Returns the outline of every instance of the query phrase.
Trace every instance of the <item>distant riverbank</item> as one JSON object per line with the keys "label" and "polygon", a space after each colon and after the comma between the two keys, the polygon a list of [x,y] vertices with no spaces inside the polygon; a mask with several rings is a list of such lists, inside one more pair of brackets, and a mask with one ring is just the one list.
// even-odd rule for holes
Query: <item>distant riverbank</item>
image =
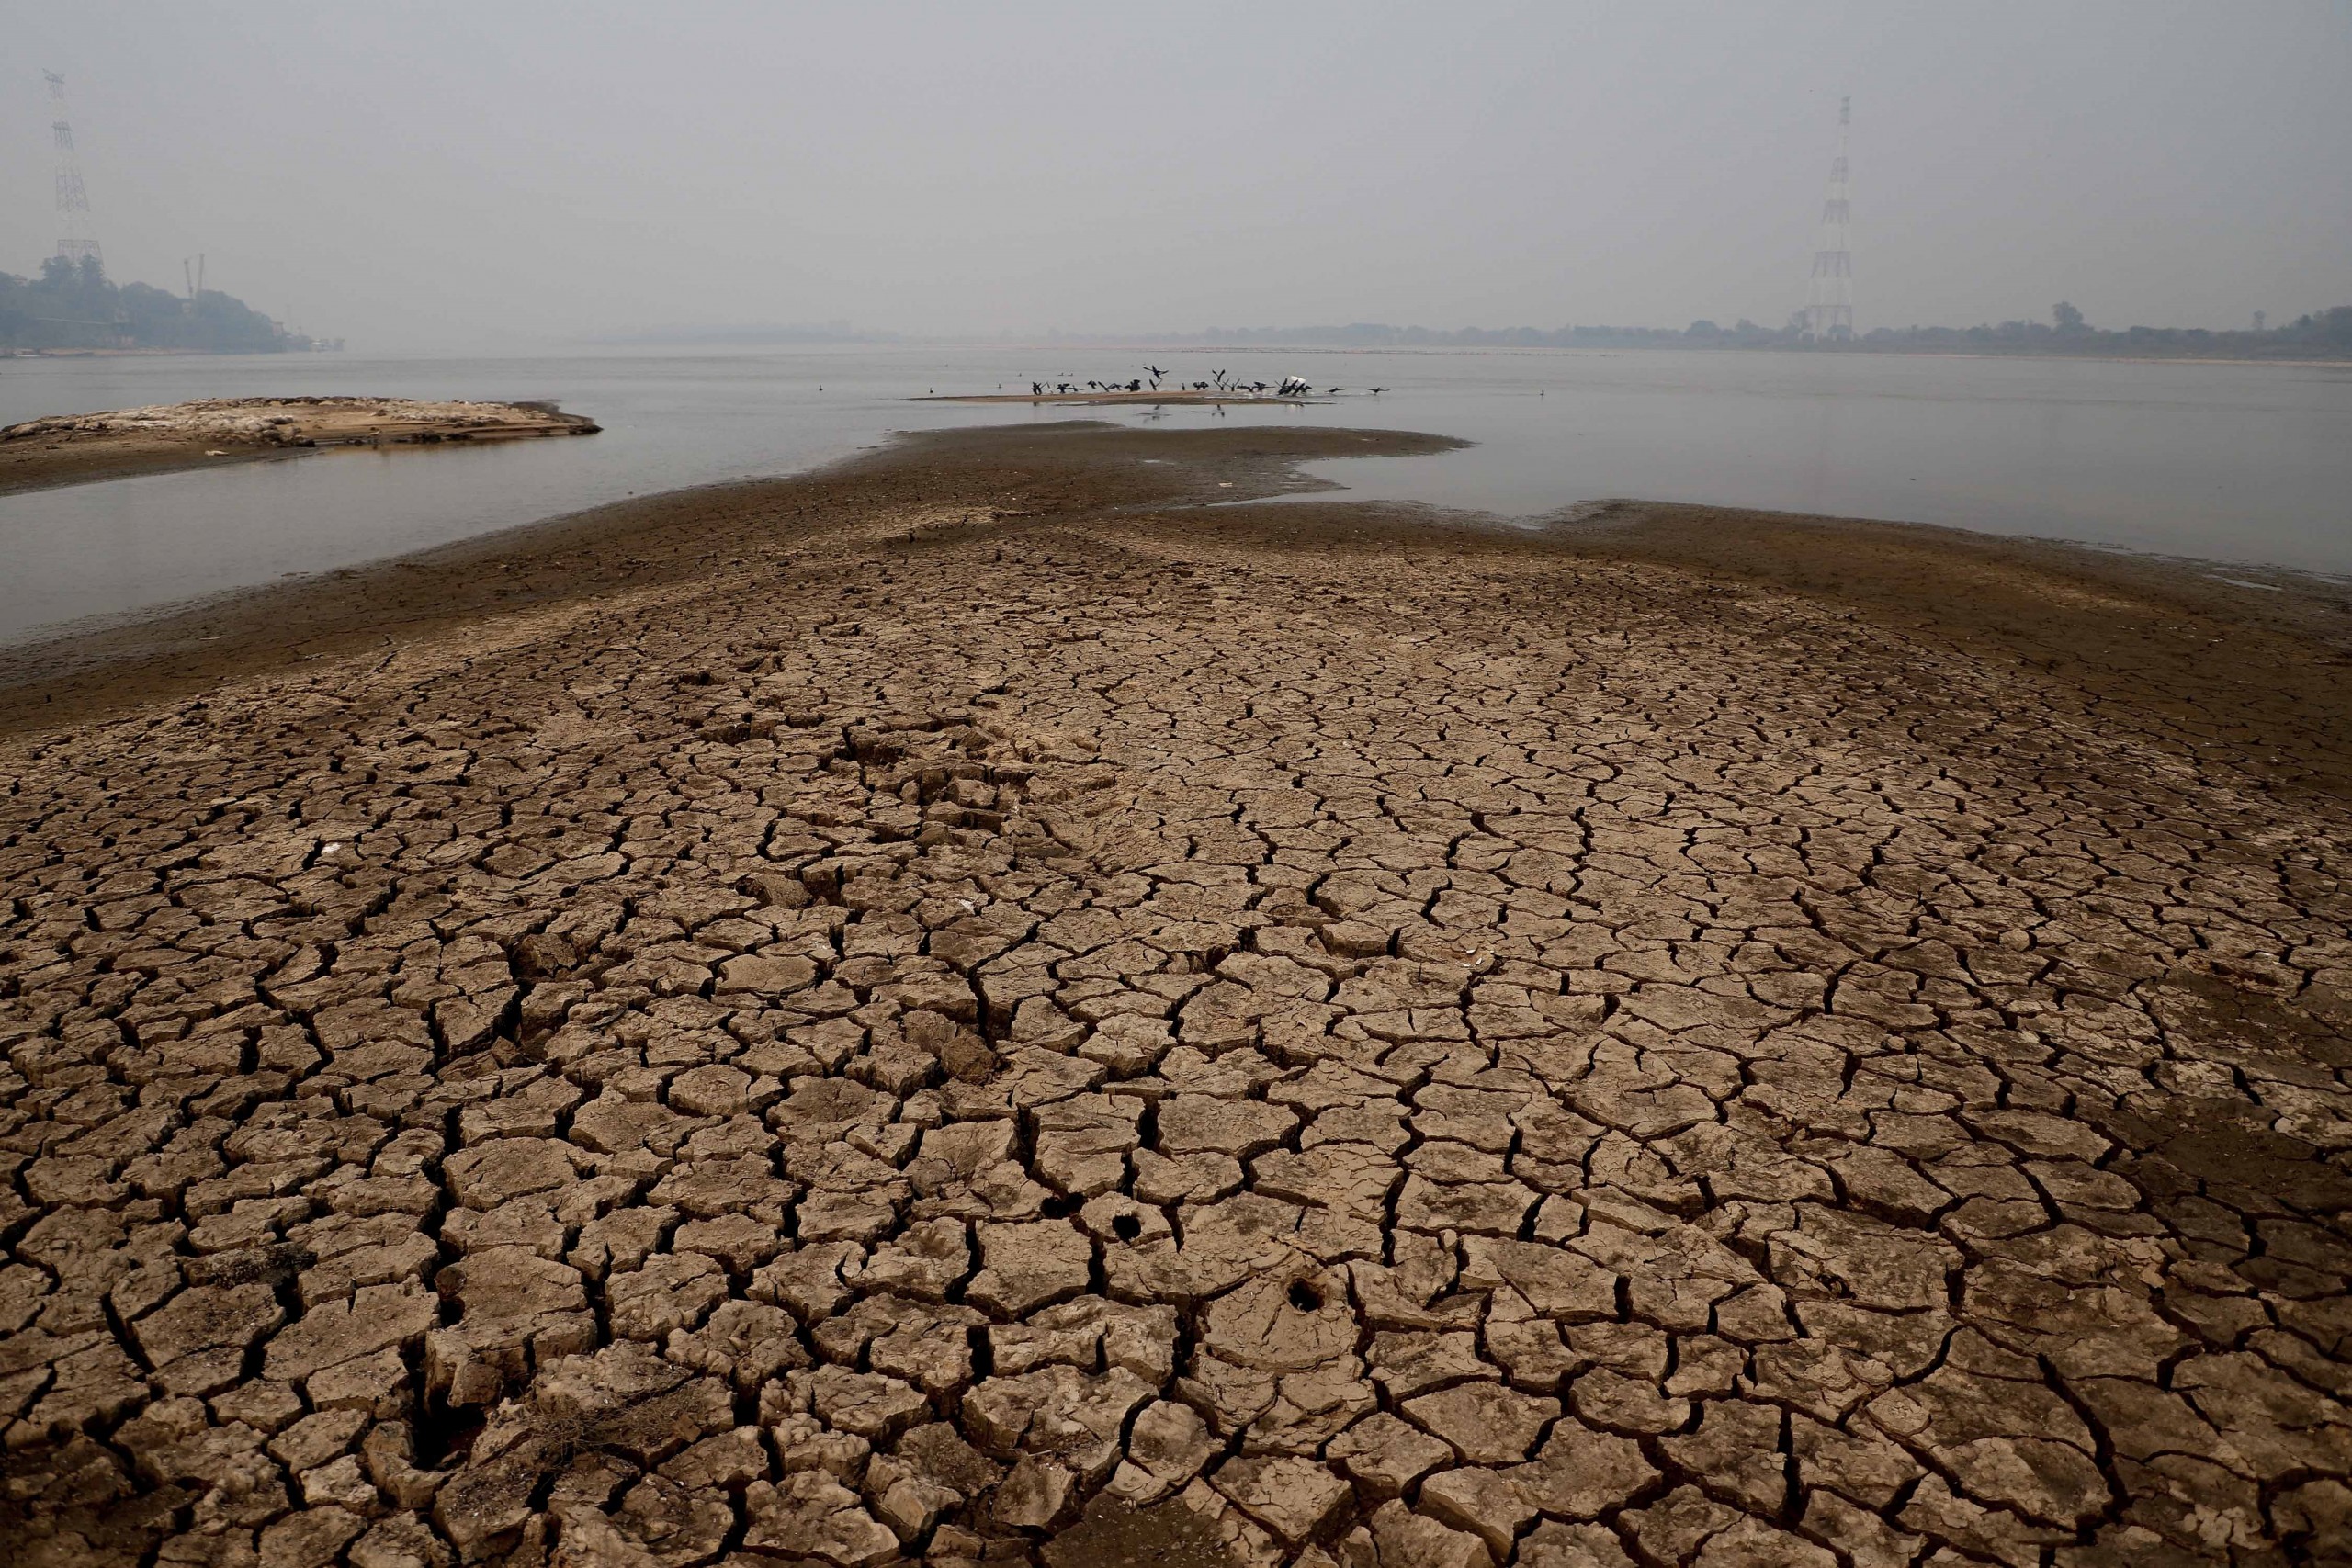
{"label": "distant riverbank", "polygon": [[2001,357],[2234,360],[2259,363],[2336,363],[2352,360],[2352,305],[2308,313],[2275,327],[2233,330],[2136,325],[2115,331],[2090,326],[2073,306],[2061,302],[2048,322],[2019,320],[1966,327],[1877,327],[1855,336],[1816,339],[1796,327],[1769,328],[1745,319],[1727,328],[1702,319],[1682,329],[1615,326],[1438,330],[1374,323],[1255,329],[1226,329],[1136,340],[1164,345],[1400,349],[1555,348],[1735,349],[1826,355],[1950,353]]}

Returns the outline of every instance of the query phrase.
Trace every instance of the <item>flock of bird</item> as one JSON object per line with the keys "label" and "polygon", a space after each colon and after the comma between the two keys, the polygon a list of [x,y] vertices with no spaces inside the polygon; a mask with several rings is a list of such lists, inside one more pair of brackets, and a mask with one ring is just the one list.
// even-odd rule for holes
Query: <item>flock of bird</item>
{"label": "flock of bird", "polygon": [[[1316,389],[1301,377],[1286,377],[1275,387],[1263,382],[1227,381],[1225,370],[1213,371],[1213,380],[1179,382],[1174,389],[1190,392],[1246,393],[1257,396],[1302,397],[1313,394]],[[1070,395],[1081,392],[1112,393],[1139,393],[1145,390],[1147,378],[1150,390],[1159,391],[1168,373],[1156,366],[1145,366],[1145,376],[1124,381],[1032,381],[1032,396]],[[1325,389],[1325,395],[1336,395],[1350,389],[1332,387]],[[1375,387],[1360,389],[1376,396],[1387,389]]]}

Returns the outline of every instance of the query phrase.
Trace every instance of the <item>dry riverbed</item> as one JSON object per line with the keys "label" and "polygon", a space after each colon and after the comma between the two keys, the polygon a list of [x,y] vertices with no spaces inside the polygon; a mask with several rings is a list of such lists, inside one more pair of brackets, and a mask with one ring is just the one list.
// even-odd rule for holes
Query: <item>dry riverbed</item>
{"label": "dry riverbed", "polygon": [[563,413],[550,404],[324,397],[216,399],[74,415],[49,416],[0,429],[0,494],[234,461],[288,456],[320,447],[475,442],[596,434],[601,427],[582,416]]}
{"label": "dry riverbed", "polygon": [[0,660],[0,1559],[36,1564],[995,1564],[1423,1568],[2315,1562],[2352,1555],[2352,937],[2345,878],[2347,613],[2339,594],[2250,591],[2165,566],[1920,529],[1627,504],[1578,529],[1525,533],[1338,502],[1201,508],[1294,485],[1294,463],[1441,445],[1377,431],[1147,433],[1085,424],[929,435],[811,477],[678,494]]}

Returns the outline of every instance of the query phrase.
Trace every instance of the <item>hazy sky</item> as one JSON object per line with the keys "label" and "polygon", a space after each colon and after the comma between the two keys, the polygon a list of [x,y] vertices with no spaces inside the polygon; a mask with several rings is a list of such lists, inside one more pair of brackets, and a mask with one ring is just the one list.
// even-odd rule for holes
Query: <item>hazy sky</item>
{"label": "hazy sky", "polygon": [[43,66],[66,75],[94,218],[113,276],[178,286],[182,256],[208,252],[212,283],[290,322],[369,348],[508,346],[672,323],[848,321],[910,333],[1097,332],[1375,321],[1439,326],[1781,321],[1801,304],[1839,94],[1852,94],[1857,321],[1868,326],[2040,316],[2066,297],[2098,323],[2239,324],[2352,301],[2352,0],[1891,4],[723,4],[717,0],[384,0],[363,5],[0,0],[0,270],[32,272],[55,243]]}

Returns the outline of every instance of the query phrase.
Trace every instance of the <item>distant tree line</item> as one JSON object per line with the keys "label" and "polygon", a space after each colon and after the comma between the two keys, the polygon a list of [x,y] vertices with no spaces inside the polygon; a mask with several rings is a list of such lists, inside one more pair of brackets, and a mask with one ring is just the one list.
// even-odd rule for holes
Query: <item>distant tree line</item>
{"label": "distant tree line", "polygon": [[1849,339],[1822,340],[1812,337],[1796,322],[1774,329],[1743,319],[1728,328],[1702,319],[1684,329],[1602,326],[1444,330],[1366,323],[1326,327],[1216,330],[1175,341],[1244,346],[1317,345],[1345,347],[1689,347],[1789,349],[1823,352],[1917,352],[2289,359],[2352,358],[2352,305],[2303,315],[2283,325],[2244,331],[2141,326],[2112,330],[2091,327],[2076,307],[2063,301],[2053,308],[2050,322],[2016,321],[1962,328],[1933,327],[1876,328]]}
{"label": "distant tree line", "polygon": [[310,347],[310,340],[290,333],[235,298],[216,290],[201,290],[193,299],[141,283],[117,284],[106,277],[95,256],[77,263],[52,256],[35,278],[0,273],[0,344],[13,349],[148,348],[220,353],[266,353]]}
{"label": "distant tree line", "polygon": [[596,335],[582,340],[588,344],[605,346],[782,346],[809,344],[854,344],[900,342],[899,333],[854,327],[843,320],[821,323],[662,326],[625,333]]}

